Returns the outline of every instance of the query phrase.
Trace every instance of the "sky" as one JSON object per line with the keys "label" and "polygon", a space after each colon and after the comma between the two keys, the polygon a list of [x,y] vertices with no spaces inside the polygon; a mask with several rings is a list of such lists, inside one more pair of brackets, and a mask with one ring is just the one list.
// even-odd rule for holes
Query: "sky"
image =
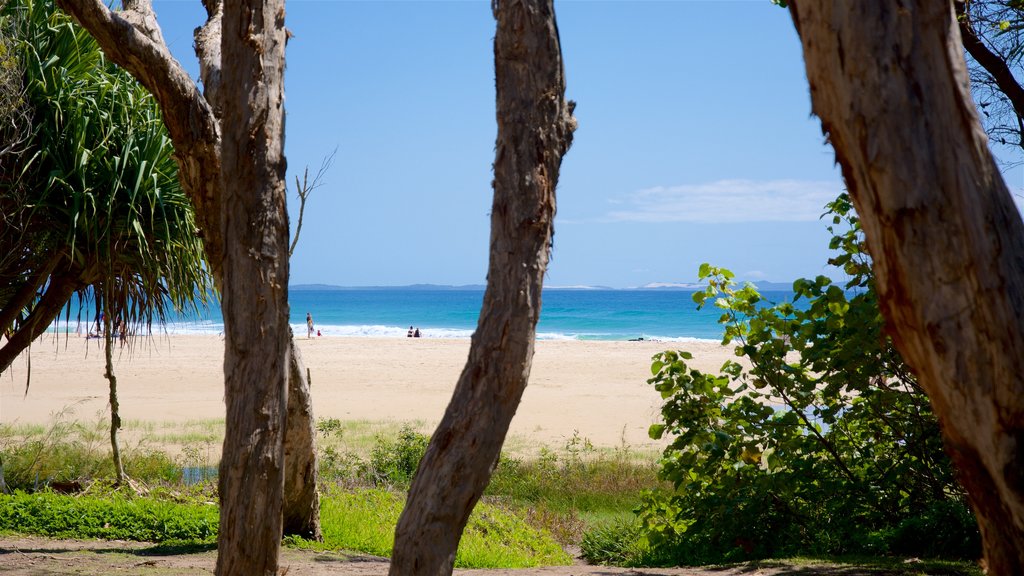
{"label": "sky", "polygon": [[[787,12],[764,0],[626,1],[561,0],[555,4],[567,79],[567,98],[575,100],[578,128],[561,168],[553,253],[545,285],[633,287],[650,283],[693,282],[702,261],[729,268],[743,279],[789,282],[796,278],[839,274],[827,266],[829,233],[820,217],[826,203],[844,190],[841,177],[811,107],[799,41]],[[354,286],[485,283],[496,127],[493,58],[494,21],[487,1],[288,0],[286,24],[293,34],[287,49],[286,94],[286,153],[289,164],[289,207],[293,228],[298,214],[293,180],[308,166],[313,174],[336,149],[333,163],[308,202],[299,243],[291,265],[291,283]],[[200,0],[155,0],[154,6],[171,51],[197,77],[191,31],[205,20]],[[1024,172],[1019,166],[1004,174],[1011,189],[1024,196]],[[1019,152],[1003,150],[996,154],[1006,161],[1021,161]]]}

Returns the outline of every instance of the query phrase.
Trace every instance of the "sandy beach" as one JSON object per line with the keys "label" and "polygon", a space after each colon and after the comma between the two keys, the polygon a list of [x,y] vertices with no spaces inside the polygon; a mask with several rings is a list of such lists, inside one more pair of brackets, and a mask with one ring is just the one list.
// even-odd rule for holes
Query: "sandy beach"
{"label": "sandy beach", "polygon": [[[559,448],[576,433],[598,446],[617,446],[624,441],[634,448],[655,447],[646,432],[656,420],[661,402],[659,394],[647,382],[651,355],[666,349],[686,349],[694,354],[693,366],[715,371],[733,352],[712,342],[681,342],[538,341],[530,382],[511,428],[512,438]],[[311,374],[314,411],[317,418],[421,423],[430,430],[442,416],[470,347],[468,339],[324,338],[297,340]],[[221,336],[155,336],[115,355],[122,418],[127,421],[178,422],[224,418],[222,367],[223,342]],[[107,382],[103,377],[103,352],[97,339],[46,336],[31,348],[31,384],[26,396],[25,383],[29,365],[24,354],[0,379],[0,423],[49,423],[55,414],[70,407],[77,419],[94,420],[107,409]]]}

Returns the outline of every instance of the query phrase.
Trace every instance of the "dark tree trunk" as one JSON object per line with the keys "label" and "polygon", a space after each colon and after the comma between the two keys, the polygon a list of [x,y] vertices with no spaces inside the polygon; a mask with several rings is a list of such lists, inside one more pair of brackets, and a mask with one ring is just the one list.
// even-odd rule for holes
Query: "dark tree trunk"
{"label": "dark tree trunk", "polygon": [[496,73],[498,134],[494,174],[488,283],[477,328],[472,338],[469,356],[445,415],[432,438],[412,484],[405,509],[398,523],[390,572],[392,576],[451,574],[460,536],[469,515],[487,485],[512,418],[527,383],[533,355],[535,330],[540,311],[542,282],[549,256],[555,207],[555,191],[562,157],[570,146],[575,125],[571,103],[566,103],[564,73],[552,0],[498,0],[493,3],[497,29],[494,45]]}
{"label": "dark tree trunk", "polygon": [[319,512],[318,474],[315,457],[315,429],[310,425],[314,422],[310,392],[311,384],[299,350],[289,329],[291,351],[289,369],[287,411],[287,426],[284,440],[285,478],[283,509],[283,532],[287,535],[297,535],[310,540],[322,540]]}
{"label": "dark tree trunk", "polygon": [[823,2],[800,0],[790,3],[803,46],[814,109],[832,143],[862,223],[874,265],[881,306],[894,341],[929,396],[942,428],[945,444],[968,494],[981,530],[989,574],[1024,575],[1024,223],[988,149],[986,139],[970,96],[958,29],[951,3],[932,0],[893,0],[885,2]]}
{"label": "dark tree trunk", "polygon": [[282,507],[284,483],[283,451],[291,338],[288,322],[288,229],[285,182],[283,81],[285,37],[283,0],[226,0],[222,24],[220,104],[223,109],[222,123],[221,184],[223,195],[222,233],[225,246],[223,308],[225,327],[226,430],[219,480],[221,507],[217,575],[273,575],[277,573],[282,524]]}

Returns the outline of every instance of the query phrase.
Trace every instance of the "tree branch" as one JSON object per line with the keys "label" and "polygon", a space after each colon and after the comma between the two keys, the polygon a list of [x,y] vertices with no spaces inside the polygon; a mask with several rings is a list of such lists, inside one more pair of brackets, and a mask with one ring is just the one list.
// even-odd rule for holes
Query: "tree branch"
{"label": "tree branch", "polygon": [[310,172],[307,165],[301,183],[296,175],[296,191],[300,202],[298,218],[294,236],[289,249],[289,256],[290,258],[293,254],[299,238],[303,221],[304,211],[308,197],[313,191],[323,185],[322,179],[326,172],[331,167],[334,158],[337,152],[337,147],[328,157],[326,157],[323,161],[312,182],[310,183],[308,177]]}
{"label": "tree branch", "polygon": [[969,15],[966,10],[966,2],[956,0],[955,5],[962,44],[968,52],[984,69],[993,79],[1001,92],[1005,95],[1011,104],[1018,118],[1024,118],[1024,88],[1017,81],[1005,60],[990,50],[975,32]]}

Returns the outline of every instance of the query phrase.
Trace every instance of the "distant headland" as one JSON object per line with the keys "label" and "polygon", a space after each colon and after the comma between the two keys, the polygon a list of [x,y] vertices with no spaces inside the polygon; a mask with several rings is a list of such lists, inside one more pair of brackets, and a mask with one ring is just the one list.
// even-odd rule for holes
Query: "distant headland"
{"label": "distant headland", "polygon": [[[355,290],[404,291],[482,291],[487,287],[482,284],[452,285],[428,284],[417,284],[397,286],[343,286],[327,284],[297,284],[289,286],[290,291],[351,291]],[[706,285],[699,283],[671,283],[655,282],[640,286],[624,288],[616,288],[605,286],[577,285],[550,285],[543,287],[547,290],[594,290],[611,291],[636,290],[647,291],[651,290],[664,291],[670,290],[691,291],[703,289]],[[785,282],[751,281],[758,289],[768,291],[787,291],[792,289],[792,282]]]}

